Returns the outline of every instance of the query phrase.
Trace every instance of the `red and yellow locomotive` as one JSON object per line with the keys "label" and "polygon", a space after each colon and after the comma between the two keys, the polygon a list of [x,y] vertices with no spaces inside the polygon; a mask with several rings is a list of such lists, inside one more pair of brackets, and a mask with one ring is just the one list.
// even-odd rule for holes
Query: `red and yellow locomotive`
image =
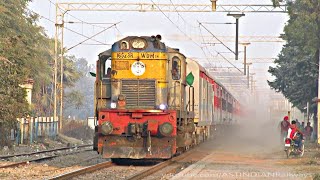
{"label": "red and yellow locomotive", "polygon": [[139,159],[166,159],[170,158],[179,151],[182,151],[208,138],[213,134],[213,130],[221,124],[231,123],[235,120],[239,110],[239,103],[198,64],[194,61],[185,57],[179,50],[165,46],[161,41],[161,35],[146,37],[130,36],[114,43],[111,49],[99,54],[97,65],[95,88],[95,107],[98,121],[95,134],[94,147],[102,157],[116,159],[122,158]]}

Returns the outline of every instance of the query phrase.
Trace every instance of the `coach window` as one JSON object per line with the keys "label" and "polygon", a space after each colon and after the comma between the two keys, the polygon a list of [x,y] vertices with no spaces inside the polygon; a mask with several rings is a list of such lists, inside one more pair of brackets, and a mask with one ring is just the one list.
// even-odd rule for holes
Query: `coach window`
{"label": "coach window", "polygon": [[175,57],[172,58],[172,79],[175,80],[179,80],[181,76],[181,64],[180,64],[181,62],[179,58],[175,56]]}
{"label": "coach window", "polygon": [[102,71],[103,73],[103,78],[111,78],[111,57],[110,57],[104,61],[101,67],[102,69],[101,73]]}

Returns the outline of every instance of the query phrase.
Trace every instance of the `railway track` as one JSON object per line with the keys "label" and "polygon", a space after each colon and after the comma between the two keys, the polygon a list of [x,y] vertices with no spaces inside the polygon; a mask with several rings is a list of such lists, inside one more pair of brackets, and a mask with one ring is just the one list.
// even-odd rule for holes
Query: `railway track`
{"label": "railway track", "polygon": [[45,153],[53,152],[58,151],[67,150],[77,148],[83,148],[92,146],[92,144],[88,145],[83,145],[77,146],[67,147],[59,148],[48,150],[41,151],[37,152],[27,153],[16,154],[4,156],[0,156],[0,159],[8,159],[13,157],[26,156],[37,155]]}
{"label": "railway track", "polygon": [[51,159],[59,156],[57,155],[53,155],[55,156],[49,156],[41,158],[39,158],[27,161],[19,162],[7,165],[1,166],[0,165],[0,169],[3,168],[8,168],[17,167],[22,165],[26,165],[32,162],[39,162],[45,160]]}
{"label": "railway track", "polygon": [[106,162],[105,162],[90,166],[74,171],[63,174],[49,179],[47,180],[63,180],[68,179],[84,174],[92,172],[99,170],[101,170],[103,168],[108,168],[114,166],[114,164],[110,161]]}
{"label": "railway track", "polygon": [[[79,146],[67,147],[61,148],[57,148],[55,149],[42,151],[38,152],[28,153],[18,154],[6,156],[1,156],[1,159],[8,159],[14,157],[25,156],[29,156],[42,154],[46,153],[59,151],[68,150],[76,148],[84,148],[92,146],[93,145],[83,145]],[[0,166],[0,170],[2,168],[8,168],[17,167],[22,165],[26,165],[32,162],[38,162],[51,159],[58,157],[60,156],[58,155],[50,155],[52,156],[47,156],[39,158],[29,160],[15,163],[10,164],[6,165]],[[72,154],[74,153],[70,153],[68,154]]]}
{"label": "railway track", "polygon": [[[137,173],[125,179],[128,180],[141,180],[154,174],[157,172],[166,168],[169,166],[172,166],[173,167],[169,170],[164,172],[163,174],[169,174],[177,172],[181,167],[185,166],[182,164],[178,162],[186,158],[191,155],[194,149],[193,149],[191,150],[173,158],[169,160],[165,161],[143,171]],[[171,165],[176,165],[174,166]]]}
{"label": "railway track", "polygon": [[[186,158],[192,154],[192,150],[191,150],[176,157],[153,166],[143,171],[133,175],[126,179],[131,180],[140,180],[153,174],[165,168],[174,164],[178,164],[180,160],[182,160]],[[48,180],[62,180],[69,179],[82,175],[93,172],[98,171],[104,168],[108,168],[112,167],[116,165],[110,161],[106,162],[90,166],[74,171],[70,172],[54,177],[53,177]],[[167,170],[165,174],[174,173],[184,165],[179,165],[173,168],[171,168],[168,172]]]}
{"label": "railway track", "polygon": [[[175,174],[181,170],[181,167],[185,167],[188,162],[183,162],[184,160],[189,159],[190,156],[196,151],[197,151],[198,147],[195,147],[184,153],[177,156],[173,158],[160,163],[151,167],[138,172],[126,178],[128,180],[140,180],[151,176],[157,174],[157,172],[162,171],[163,171],[162,175]],[[105,170],[112,167],[118,166],[110,161],[107,162],[105,162],[80,169],[71,172],[65,173],[48,179],[51,180],[61,180],[74,178],[83,175],[91,173],[96,171]]]}

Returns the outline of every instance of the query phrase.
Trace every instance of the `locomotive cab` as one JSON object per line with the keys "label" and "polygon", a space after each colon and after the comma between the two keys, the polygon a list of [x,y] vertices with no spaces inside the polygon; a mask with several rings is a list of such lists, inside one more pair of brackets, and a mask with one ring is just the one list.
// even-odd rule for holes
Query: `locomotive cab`
{"label": "locomotive cab", "polygon": [[[112,73],[111,64],[111,52],[112,51],[108,50],[104,52],[100,54],[99,53],[99,58],[96,63],[96,70],[95,91],[94,98],[95,100],[94,105],[95,113],[95,117],[98,117],[98,113],[101,108],[104,108],[110,106],[111,98],[111,71]],[[98,136],[99,138],[98,130],[98,126],[96,121],[95,123],[95,130],[94,141],[94,145],[93,149],[96,150],[98,149]]]}
{"label": "locomotive cab", "polygon": [[95,85],[96,89],[95,94],[96,92],[96,97],[95,97],[97,101],[96,104],[96,108],[97,112],[100,108],[110,107],[111,93],[111,75],[112,71],[111,64],[111,51],[109,50],[104,52],[99,55],[99,59],[97,62],[97,73]]}

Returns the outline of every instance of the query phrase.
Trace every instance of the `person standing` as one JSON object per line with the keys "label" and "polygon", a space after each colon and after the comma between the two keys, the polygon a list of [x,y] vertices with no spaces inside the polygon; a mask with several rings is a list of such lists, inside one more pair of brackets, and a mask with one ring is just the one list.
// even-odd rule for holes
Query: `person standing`
{"label": "person standing", "polygon": [[301,125],[299,121],[298,120],[298,119],[295,120],[296,124],[296,126],[298,129],[302,129],[300,127]]}
{"label": "person standing", "polygon": [[287,136],[288,130],[290,126],[290,124],[288,116],[285,116],[281,122],[280,123],[281,140],[282,144]]}
{"label": "person standing", "polygon": [[305,128],[305,124],[304,120],[301,124],[300,128],[302,132],[303,134],[304,132]]}
{"label": "person standing", "polygon": [[313,130],[313,129],[310,124],[310,122],[308,122],[307,125],[304,130],[306,136],[306,140],[309,141],[310,141]]}

